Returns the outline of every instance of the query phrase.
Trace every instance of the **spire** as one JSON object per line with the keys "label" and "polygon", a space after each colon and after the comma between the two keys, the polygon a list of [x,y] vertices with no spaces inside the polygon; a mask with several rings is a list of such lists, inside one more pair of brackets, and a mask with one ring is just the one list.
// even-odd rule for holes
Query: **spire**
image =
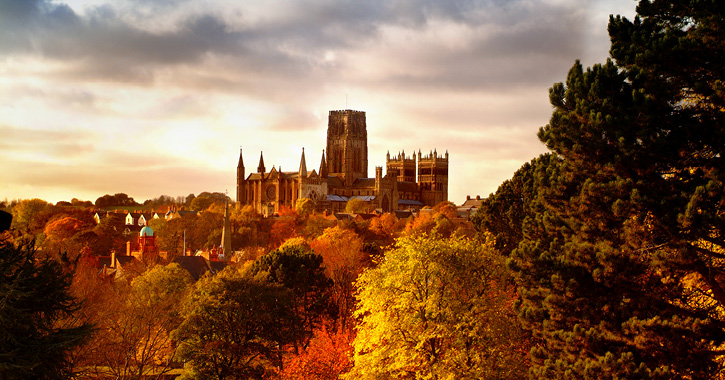
{"label": "spire", "polygon": [[300,177],[307,177],[306,160],[305,161],[304,146],[302,149],[302,153],[300,165],[299,172]]}
{"label": "spire", "polygon": [[259,173],[264,173],[266,170],[264,165],[263,156],[262,152],[260,152],[260,158],[259,165],[257,169]]}
{"label": "spire", "polygon": [[244,166],[242,153],[242,149],[240,146],[240,152],[238,164],[238,169],[244,169]]}
{"label": "spire", "polygon": [[222,252],[224,261],[228,261],[231,257],[231,230],[228,211],[228,202],[225,198],[225,207],[223,227],[221,243]]}
{"label": "spire", "polygon": [[325,156],[325,150],[323,149],[320,167],[319,174],[321,178],[327,178],[328,176],[327,164]]}

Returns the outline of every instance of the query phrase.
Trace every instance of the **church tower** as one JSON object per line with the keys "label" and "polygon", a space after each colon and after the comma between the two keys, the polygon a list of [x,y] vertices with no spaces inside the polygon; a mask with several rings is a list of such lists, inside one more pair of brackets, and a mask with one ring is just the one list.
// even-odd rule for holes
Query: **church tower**
{"label": "church tower", "polygon": [[246,194],[245,171],[242,154],[242,150],[240,147],[240,152],[237,170],[237,194],[236,201],[242,204],[247,204]]}
{"label": "church tower", "polygon": [[448,199],[448,173],[449,155],[447,151],[444,155],[439,155],[435,150],[424,156],[419,149],[418,154],[418,185],[421,195],[421,202],[426,205],[433,206]]}
{"label": "church tower", "polygon": [[344,180],[345,187],[350,187],[357,178],[368,178],[368,158],[367,135],[365,112],[350,110],[329,111],[327,138],[327,161],[328,175],[339,177]]}

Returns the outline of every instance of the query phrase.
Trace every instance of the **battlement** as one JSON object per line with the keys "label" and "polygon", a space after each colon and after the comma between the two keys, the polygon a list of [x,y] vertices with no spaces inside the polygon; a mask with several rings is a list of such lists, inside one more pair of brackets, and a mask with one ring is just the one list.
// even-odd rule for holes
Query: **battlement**
{"label": "battlement", "polygon": [[446,151],[444,155],[439,155],[435,149],[434,150],[429,152],[428,154],[424,155],[423,156],[419,149],[418,155],[418,159],[419,163],[424,162],[422,161],[431,162],[448,162],[449,156],[448,152]]}
{"label": "battlement", "polygon": [[390,153],[387,154],[386,159],[387,162],[397,162],[410,163],[415,164],[416,159],[414,154],[409,156],[406,156],[404,151],[401,152],[403,153],[399,152],[397,156],[395,155],[391,156]]}

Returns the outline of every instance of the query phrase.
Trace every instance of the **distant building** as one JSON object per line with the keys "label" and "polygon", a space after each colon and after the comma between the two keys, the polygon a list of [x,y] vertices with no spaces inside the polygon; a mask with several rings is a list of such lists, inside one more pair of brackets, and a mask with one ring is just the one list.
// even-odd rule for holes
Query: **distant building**
{"label": "distant building", "polygon": [[478,195],[474,198],[470,197],[472,196],[467,196],[466,201],[462,205],[457,208],[457,212],[459,217],[468,219],[469,220],[476,212],[481,206],[484,200]]}
{"label": "distant building", "polygon": [[318,211],[327,210],[335,213],[344,210],[347,201],[356,198],[369,203],[372,209],[380,209],[385,212],[407,209],[417,209],[446,201],[448,192],[448,152],[441,156],[435,150],[426,155],[419,152],[408,158],[404,152],[392,157],[387,153],[385,177],[381,166],[375,167],[375,177],[368,177],[368,158],[367,133],[365,112],[350,110],[329,111],[327,135],[327,151],[323,150],[319,170],[308,171],[303,147],[298,171],[284,172],[274,167],[268,172],[261,153],[256,173],[246,174],[241,150],[237,170],[237,203],[244,205],[252,205],[256,211],[266,216],[272,215],[282,207],[294,207],[298,199],[308,198],[314,201]]}

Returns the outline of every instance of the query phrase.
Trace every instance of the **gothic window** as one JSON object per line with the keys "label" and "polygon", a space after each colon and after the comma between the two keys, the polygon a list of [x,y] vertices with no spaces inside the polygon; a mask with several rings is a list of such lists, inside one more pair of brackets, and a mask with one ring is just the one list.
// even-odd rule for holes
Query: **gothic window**
{"label": "gothic window", "polygon": [[275,187],[270,185],[266,189],[266,196],[269,201],[274,201],[276,198],[276,191]]}

